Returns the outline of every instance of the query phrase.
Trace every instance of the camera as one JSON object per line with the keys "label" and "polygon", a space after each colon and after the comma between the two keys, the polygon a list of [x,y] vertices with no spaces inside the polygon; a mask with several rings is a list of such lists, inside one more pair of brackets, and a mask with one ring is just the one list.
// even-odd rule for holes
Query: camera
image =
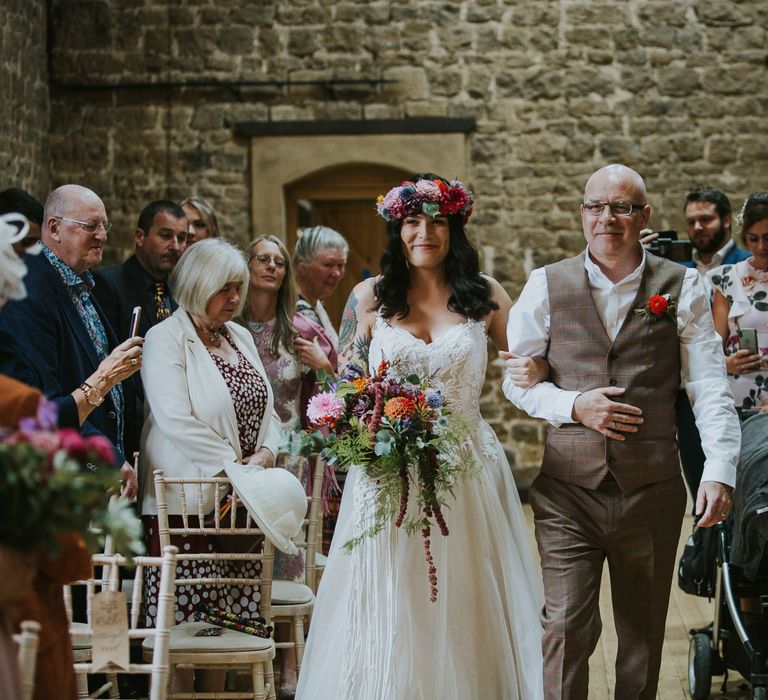
{"label": "camera", "polygon": [[692,243],[688,240],[677,240],[677,231],[673,229],[653,231],[659,236],[649,244],[648,249],[650,253],[677,263],[682,263],[692,259]]}

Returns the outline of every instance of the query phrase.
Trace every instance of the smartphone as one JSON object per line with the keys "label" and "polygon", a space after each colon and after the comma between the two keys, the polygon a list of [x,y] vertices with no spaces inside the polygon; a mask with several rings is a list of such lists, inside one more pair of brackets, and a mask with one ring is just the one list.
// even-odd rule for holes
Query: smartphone
{"label": "smartphone", "polygon": [[132,311],[131,317],[129,339],[138,335],[138,329],[141,316],[142,308],[141,306],[135,306]]}
{"label": "smartphone", "polygon": [[758,347],[757,332],[755,328],[740,328],[737,332],[739,340],[739,348],[746,350],[753,354],[757,354],[759,351]]}
{"label": "smartphone", "polygon": [[678,240],[677,230],[673,229],[668,229],[664,230],[657,230],[652,232],[658,234],[658,237],[671,240]]}

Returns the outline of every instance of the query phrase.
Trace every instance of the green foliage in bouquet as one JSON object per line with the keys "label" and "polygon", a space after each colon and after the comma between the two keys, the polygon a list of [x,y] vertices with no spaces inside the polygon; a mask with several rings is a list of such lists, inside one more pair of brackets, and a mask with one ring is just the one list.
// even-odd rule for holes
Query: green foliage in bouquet
{"label": "green foliage in bouquet", "polygon": [[44,548],[54,555],[58,552],[55,540],[56,534],[74,531],[81,535],[92,550],[98,549],[105,535],[112,535],[115,551],[127,554],[143,554],[142,525],[126,499],[116,499],[110,502],[110,493],[119,493],[118,473],[114,466],[115,457],[111,444],[101,436],[82,437],[77,431],[69,429],[56,430],[55,406],[44,401],[36,418],[23,421],[17,431],[0,435],[0,492],[3,496],[3,506],[0,510],[0,544],[19,549],[30,550]]}
{"label": "green foliage in bouquet", "polygon": [[[345,544],[347,551],[378,534],[392,521],[410,535],[420,530],[424,540],[426,560],[429,566],[430,598],[434,601],[437,595],[437,578],[430,547],[431,527],[436,523],[442,535],[447,536],[449,532],[443,513],[458,481],[472,476],[477,467],[467,444],[470,433],[467,423],[452,413],[439,390],[430,386],[430,379],[413,374],[399,379],[388,362],[383,361],[372,376],[353,364],[349,365],[338,381],[324,375],[320,377],[325,389],[311,398],[307,408],[307,416],[312,426],[305,437],[306,451],[321,451],[326,460],[337,468],[346,470],[354,466],[377,485],[373,519],[368,529]],[[412,492],[417,505],[417,513],[409,513],[407,506]]]}

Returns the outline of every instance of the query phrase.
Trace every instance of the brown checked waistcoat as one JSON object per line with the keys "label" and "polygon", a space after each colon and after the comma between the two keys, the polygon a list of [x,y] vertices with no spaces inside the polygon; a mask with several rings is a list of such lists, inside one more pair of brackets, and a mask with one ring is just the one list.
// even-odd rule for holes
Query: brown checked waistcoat
{"label": "brown checked waistcoat", "polygon": [[550,338],[547,358],[550,364],[550,380],[561,389],[585,392],[599,387],[618,386],[627,390],[615,400],[642,408],[644,422],[636,433],[625,433],[625,442],[612,440],[580,424],[564,424],[560,427],[549,426],[541,473],[594,490],[610,470],[623,492],[671,478],[680,472],[676,438],[675,396],[680,386],[680,353],[676,321],[667,316],[651,319],[636,315],[634,310],[645,306],[651,295],[669,294],[672,302],[678,301],[686,268],[648,254],[638,293],[614,341],[608,337],[596,309],[590,288],[583,255],[545,267],[550,308]]}

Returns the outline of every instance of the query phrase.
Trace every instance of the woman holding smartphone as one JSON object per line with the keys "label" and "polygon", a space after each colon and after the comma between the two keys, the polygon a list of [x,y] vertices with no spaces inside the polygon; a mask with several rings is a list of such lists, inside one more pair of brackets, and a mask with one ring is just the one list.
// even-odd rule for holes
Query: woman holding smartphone
{"label": "woman holding smartphone", "polygon": [[751,258],[735,264],[718,267],[709,273],[714,289],[713,315],[715,328],[723,340],[726,357],[726,365],[737,407],[743,418],[757,410],[768,411],[768,192],[754,192],[748,196],[737,219],[741,226],[741,240],[752,254]]}

